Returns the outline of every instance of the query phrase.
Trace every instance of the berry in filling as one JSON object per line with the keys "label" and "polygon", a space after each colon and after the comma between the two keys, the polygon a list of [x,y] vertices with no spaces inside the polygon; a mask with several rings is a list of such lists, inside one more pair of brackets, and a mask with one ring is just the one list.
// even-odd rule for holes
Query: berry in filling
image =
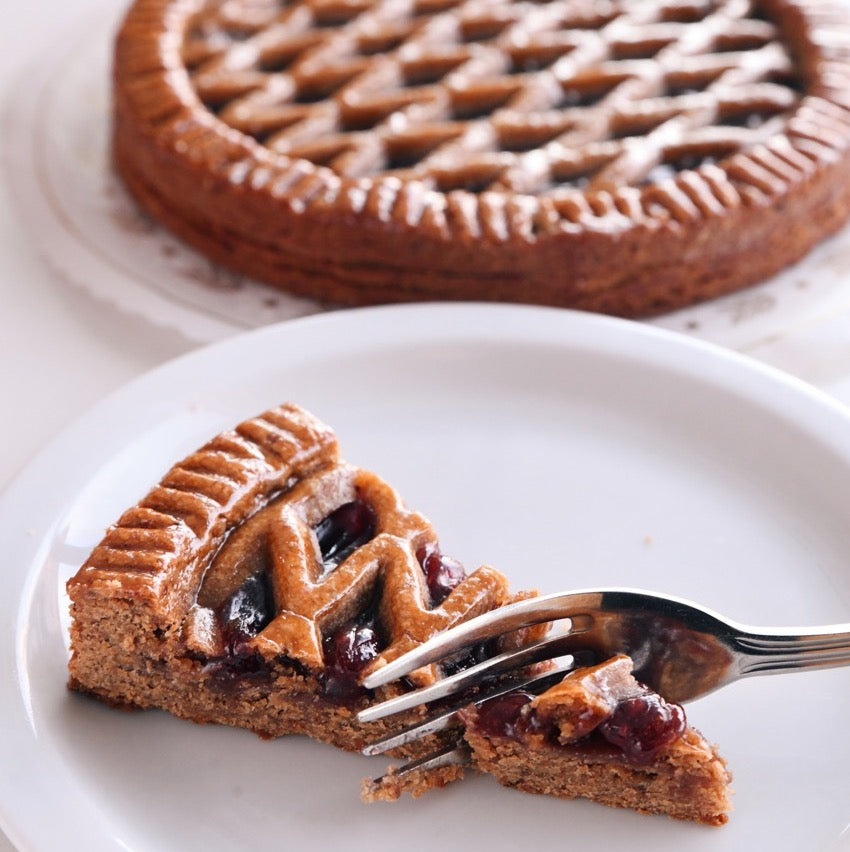
{"label": "berry in filling", "polygon": [[542,733],[549,742],[563,745],[580,744],[592,738],[602,738],[622,751],[629,762],[636,765],[649,763],[666,747],[682,736],[686,729],[685,713],[681,706],[665,701],[661,696],[636,681],[630,674],[631,660],[620,655],[599,665],[574,671],[558,684],[538,696],[519,691],[489,699],[478,706],[474,721],[475,729],[485,736],[522,740],[526,734]]}
{"label": "berry in filling", "polygon": [[223,604],[219,616],[226,648],[230,654],[238,654],[247,640],[255,636],[269,624],[274,614],[273,598],[267,574],[262,572],[248,578]]}
{"label": "berry in filling", "polygon": [[368,663],[378,655],[381,646],[375,616],[370,612],[354,622],[343,625],[324,639],[323,646],[326,667],[321,677],[324,695],[335,702],[346,702],[355,699],[365,691],[359,682],[359,676]]}
{"label": "berry in filling", "polygon": [[677,739],[684,733],[686,725],[684,710],[679,705],[667,703],[659,694],[649,692],[620,701],[610,718],[601,724],[598,729],[604,738],[622,750],[629,760],[636,764],[651,761],[659,751]]}
{"label": "berry in filling", "polygon": [[417,550],[417,558],[425,574],[428,588],[433,606],[439,606],[466,576],[464,566],[457,560],[443,555],[436,544],[429,544]]}
{"label": "berry in filling", "polygon": [[355,499],[339,507],[317,524],[315,531],[326,572],[332,570],[349,556],[358,548],[373,538],[376,530],[376,516],[371,506],[361,499]]}
{"label": "berry in filling", "polygon": [[518,739],[526,728],[526,722],[531,719],[534,715],[522,711],[533,701],[534,695],[523,691],[518,691],[488,699],[480,704],[477,711],[476,726],[483,734],[493,737],[506,737]]}

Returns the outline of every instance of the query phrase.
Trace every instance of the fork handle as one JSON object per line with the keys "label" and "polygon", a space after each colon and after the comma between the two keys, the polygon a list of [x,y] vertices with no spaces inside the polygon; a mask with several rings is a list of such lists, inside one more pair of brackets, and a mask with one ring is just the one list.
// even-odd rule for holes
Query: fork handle
{"label": "fork handle", "polygon": [[847,625],[836,625],[808,633],[798,632],[802,628],[792,628],[787,631],[761,631],[754,629],[736,636],[734,644],[738,657],[738,668],[740,676],[783,672],[787,671],[835,667],[850,664],[850,631],[844,629]]}

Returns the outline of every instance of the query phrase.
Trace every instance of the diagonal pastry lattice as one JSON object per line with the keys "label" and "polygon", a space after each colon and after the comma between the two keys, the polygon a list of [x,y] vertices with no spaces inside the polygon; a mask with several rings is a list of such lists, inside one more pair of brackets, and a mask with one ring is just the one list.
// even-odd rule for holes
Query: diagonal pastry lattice
{"label": "diagonal pastry lattice", "polygon": [[354,178],[386,174],[421,180],[436,189],[503,190],[546,195],[565,187],[599,189],[654,180],[675,169],[712,162],[775,136],[799,101],[800,80],[773,23],[760,17],[749,0],[555,0],[551,2],[514,2],[510,0],[306,0],[281,4],[261,0],[251,3],[212,3],[192,20],[182,52],[198,97],[228,125],[252,136],[276,152],[328,167],[341,176]]}
{"label": "diagonal pastry lattice", "polygon": [[[355,618],[377,598],[384,645],[374,666],[387,662],[453,625],[502,604],[507,596],[506,582],[500,573],[485,565],[464,578],[445,600],[433,607],[417,552],[437,542],[433,529],[422,516],[405,508],[396,492],[372,473],[341,463],[307,478],[255,515],[233,533],[209,567],[198,597],[198,605],[191,611],[187,632],[192,649],[216,656],[222,652],[220,638],[215,637],[216,611],[251,573],[267,570],[275,606],[272,619],[248,644],[266,658],[287,657],[318,671],[324,667],[322,637],[340,624]],[[315,532],[316,526],[336,508],[356,498],[365,501],[375,514],[375,535],[331,569],[326,570]],[[436,679],[437,669],[432,666],[417,672],[414,681],[424,684]]]}
{"label": "diagonal pastry lattice", "polygon": [[[508,592],[505,576],[485,565],[461,579],[444,599],[433,602],[418,554],[437,548],[437,533],[423,516],[406,508],[396,491],[374,474],[341,461],[336,436],[329,428],[295,405],[284,404],[223,433],[173,467],[153,489],[110,528],[71,583],[72,598],[88,594],[127,595],[152,618],[151,629],[157,642],[173,640],[194,655],[210,659],[227,654],[220,614],[222,604],[252,576],[268,575],[274,604],[270,619],[247,644],[266,659],[286,657],[317,671],[324,667],[322,637],[377,603],[383,645],[373,667],[383,664],[454,624],[507,602]],[[324,563],[315,528],[338,507],[356,499],[366,502],[374,516],[374,534],[330,570]],[[436,667],[423,668],[413,680],[425,684],[437,676]]]}

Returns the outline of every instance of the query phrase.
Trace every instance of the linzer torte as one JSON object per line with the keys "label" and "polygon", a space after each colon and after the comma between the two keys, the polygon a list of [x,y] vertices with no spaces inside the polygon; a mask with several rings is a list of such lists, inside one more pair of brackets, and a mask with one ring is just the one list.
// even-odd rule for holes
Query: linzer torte
{"label": "linzer torte", "polygon": [[[303,410],[287,403],[220,434],[175,466],[133,507],[123,513],[67,585],[72,607],[70,686],[118,706],[163,709],[185,719],[245,727],[267,738],[296,732],[353,751],[423,716],[421,708],[379,723],[359,724],[355,714],[371,703],[434,680],[490,654],[541,638],[546,624],[507,635],[499,645],[473,648],[443,665],[424,666],[402,682],[372,691],[360,685],[364,675],[461,621],[532,594],[510,592],[504,576],[486,565],[470,573],[441,551],[435,530],[423,516],[407,508],[394,490],[374,474],[342,461],[334,432]],[[723,822],[727,776],[717,755],[685,724],[678,708],[669,731],[650,737],[653,754],[635,752],[631,741],[649,742],[641,731],[646,713],[622,722],[622,742],[600,761],[584,761],[586,777],[571,776],[569,794],[700,821]],[[599,716],[597,728],[627,700],[647,693],[634,687],[621,661],[564,681],[584,689],[555,688],[536,699],[535,722],[500,727],[501,745],[481,738],[489,729],[482,719],[495,718],[493,706],[464,711],[476,765],[509,783],[516,760],[504,748],[522,750],[529,782],[541,792],[563,793],[533,779],[550,777],[552,763],[563,760],[563,749],[549,755],[556,737],[540,735],[549,717],[564,725],[552,696],[569,691],[574,713]],[[365,798],[393,798],[405,790],[417,794],[461,777],[464,768],[452,765],[399,783],[392,773]],[[432,736],[400,752],[404,757],[431,751],[439,745]],[[574,734],[572,749],[598,751],[587,729]],[[458,731],[435,735],[454,741]]]}
{"label": "linzer torte", "polygon": [[802,257],[815,243],[844,224],[850,210],[850,17],[840,0],[254,0],[135,0],[118,34],[114,66],[114,159],[121,177],[144,208],[187,242],[234,270],[325,303],[352,304],[441,299],[493,300],[565,306],[630,316],[653,314],[729,292],[764,279]]}

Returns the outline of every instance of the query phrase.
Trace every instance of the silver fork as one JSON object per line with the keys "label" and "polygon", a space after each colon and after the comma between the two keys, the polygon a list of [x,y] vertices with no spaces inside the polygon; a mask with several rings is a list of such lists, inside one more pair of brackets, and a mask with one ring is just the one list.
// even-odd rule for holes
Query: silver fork
{"label": "silver fork", "polygon": [[[546,637],[532,645],[495,655],[432,684],[369,707],[358,714],[359,722],[373,721],[419,705],[455,698],[426,719],[364,748],[364,754],[378,754],[456,725],[459,709],[517,689],[541,690],[571,669],[624,653],[633,659],[636,678],[674,703],[686,703],[747,676],[850,665],[850,624],[811,627],[762,628],[737,623],[686,599],[633,589],[611,588],[559,593],[527,599],[479,616],[439,635],[364,678],[363,685],[371,689],[394,681],[425,665],[449,658],[467,648],[534,624],[554,622]],[[403,766],[400,772],[469,761],[464,746],[449,747]],[[555,665],[546,671],[524,676],[521,670],[548,659]]]}

